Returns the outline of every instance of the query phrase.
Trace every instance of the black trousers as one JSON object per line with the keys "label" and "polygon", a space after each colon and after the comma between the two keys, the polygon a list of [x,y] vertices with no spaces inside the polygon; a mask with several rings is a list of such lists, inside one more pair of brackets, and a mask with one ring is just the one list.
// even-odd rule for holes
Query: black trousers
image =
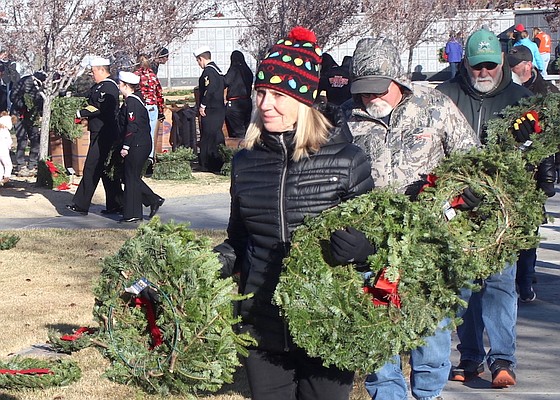
{"label": "black trousers", "polygon": [[240,99],[232,100],[227,102],[225,120],[228,131],[230,137],[243,138],[249,125],[252,111],[252,102],[251,97],[247,99]]}
{"label": "black trousers", "polygon": [[245,360],[245,365],[252,396],[252,400],[348,400],[352,389],[354,372],[341,370],[335,367],[323,367],[321,359],[309,357],[301,348],[287,352],[275,353],[257,350],[250,350],[249,355]]}
{"label": "black trousers", "polygon": [[19,169],[27,164],[26,162],[25,153],[26,148],[29,144],[30,149],[28,159],[29,168],[31,169],[37,166],[40,146],[40,135],[39,127],[33,125],[31,121],[25,118],[20,120],[16,123],[15,127],[17,143],[16,158],[16,168]]}
{"label": "black trousers", "polygon": [[151,146],[138,146],[136,147],[130,147],[128,154],[124,159],[124,182],[125,186],[124,193],[123,216],[125,219],[132,218],[143,218],[143,204],[148,205],[154,204],[159,200],[159,196],[155,194],[141,178],[143,167],[151,152]]}
{"label": "black trousers", "polygon": [[200,143],[199,164],[202,171],[219,172],[223,164],[223,161],[218,149],[220,144],[225,144],[225,138],[222,131],[225,115],[225,108],[206,108],[206,116],[200,118]]}
{"label": "black trousers", "polygon": [[105,192],[107,209],[115,209],[121,207],[122,203],[123,193],[120,180],[114,180],[108,177],[104,172],[105,162],[111,149],[112,143],[109,139],[101,137],[96,133],[91,132],[90,135],[90,143],[84,166],[83,176],[73,198],[73,203],[77,206],[83,209],[88,210],[91,204],[91,201],[100,179],[102,180]]}

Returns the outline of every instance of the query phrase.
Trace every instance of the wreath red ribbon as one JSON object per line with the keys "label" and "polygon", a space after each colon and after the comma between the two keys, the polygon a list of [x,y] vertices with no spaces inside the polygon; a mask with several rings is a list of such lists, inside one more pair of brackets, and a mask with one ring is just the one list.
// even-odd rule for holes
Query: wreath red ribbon
{"label": "wreath red ribbon", "polygon": [[386,268],[383,268],[377,276],[373,286],[366,286],[363,288],[364,292],[372,295],[372,301],[375,306],[387,306],[392,304],[398,308],[401,306],[401,301],[398,292],[398,288],[399,278],[394,282],[392,282],[385,277]]}

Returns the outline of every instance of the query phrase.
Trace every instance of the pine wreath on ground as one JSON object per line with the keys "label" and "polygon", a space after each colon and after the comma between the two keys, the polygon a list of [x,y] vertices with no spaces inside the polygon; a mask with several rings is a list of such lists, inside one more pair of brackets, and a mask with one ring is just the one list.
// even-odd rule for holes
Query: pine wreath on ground
{"label": "pine wreath on ground", "polygon": [[471,212],[458,211],[447,223],[450,233],[461,245],[470,259],[471,267],[462,271],[464,279],[484,278],[503,269],[506,262],[513,262],[519,250],[536,246],[539,240],[537,229],[543,218],[542,210],[546,197],[542,191],[536,189],[536,183],[525,167],[526,163],[520,151],[504,151],[495,145],[489,145],[484,150],[472,149],[466,153],[457,153],[444,160],[433,173],[438,177],[435,187],[426,188],[419,197],[419,203],[426,207],[443,221],[448,221],[444,215],[445,204],[461,194],[468,186],[482,201],[479,207]]}
{"label": "pine wreath on ground", "polygon": [[[322,358],[325,365],[335,365],[344,369],[370,372],[380,367],[394,355],[417,347],[424,342],[422,338],[434,333],[439,322],[448,317],[453,319],[461,302],[457,293],[468,283],[460,280],[456,273],[464,268],[463,252],[434,214],[423,212],[417,203],[413,203],[405,196],[386,190],[375,190],[370,193],[353,199],[308,220],[293,233],[292,247],[274,297],[286,318],[295,343],[306,350],[310,355]],[[364,293],[364,276],[354,270],[352,266],[331,267],[329,241],[331,233],[350,225],[363,232],[377,246],[378,252],[367,260],[374,274],[386,267],[384,274],[389,281],[397,283],[400,306],[375,306],[369,293]]]}
{"label": "pine wreath on ground", "polygon": [[184,224],[161,223],[157,217],[138,229],[136,236],[125,243],[116,255],[104,260],[101,276],[95,289],[96,305],[94,312],[102,327],[97,340],[105,344],[104,354],[113,361],[112,367],[105,375],[121,383],[134,383],[150,392],[191,394],[203,391],[213,391],[232,381],[234,371],[239,364],[238,353],[246,354],[245,346],[253,342],[249,336],[236,334],[232,326],[238,321],[233,315],[233,301],[241,298],[234,294],[236,287],[231,279],[219,279],[220,263],[207,238],[198,236]]}
{"label": "pine wreath on ground", "polygon": [[22,388],[45,388],[53,386],[66,386],[78,380],[81,376],[81,371],[75,361],[58,359],[54,360],[44,360],[33,358],[15,357],[0,363],[0,388],[6,389],[11,388],[15,389]]}
{"label": "pine wreath on ground", "polygon": [[180,147],[176,151],[157,154],[152,178],[159,180],[182,180],[193,179],[192,170],[190,163],[191,161],[196,159],[196,156],[191,148]]}

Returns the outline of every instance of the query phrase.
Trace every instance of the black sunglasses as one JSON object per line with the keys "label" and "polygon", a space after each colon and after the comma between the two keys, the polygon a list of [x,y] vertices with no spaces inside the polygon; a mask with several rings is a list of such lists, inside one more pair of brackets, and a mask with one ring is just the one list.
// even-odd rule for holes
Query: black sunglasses
{"label": "black sunglasses", "polygon": [[361,93],[360,95],[365,98],[370,98],[374,97],[375,98],[382,97],[388,94],[389,90],[388,88],[385,92],[381,93]]}
{"label": "black sunglasses", "polygon": [[474,70],[480,71],[481,69],[494,70],[499,64],[491,62],[483,62],[470,67]]}

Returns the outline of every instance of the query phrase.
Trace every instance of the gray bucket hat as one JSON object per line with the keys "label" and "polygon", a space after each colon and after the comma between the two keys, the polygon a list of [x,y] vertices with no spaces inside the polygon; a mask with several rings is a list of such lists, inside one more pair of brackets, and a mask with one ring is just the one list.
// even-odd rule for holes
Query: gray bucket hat
{"label": "gray bucket hat", "polygon": [[400,58],[400,53],[394,45],[391,40],[385,37],[378,37],[374,38],[364,38],[359,41],[353,54],[351,94],[371,93],[375,93],[379,94],[387,91],[391,81],[401,83],[400,80],[403,76],[403,70]]}

